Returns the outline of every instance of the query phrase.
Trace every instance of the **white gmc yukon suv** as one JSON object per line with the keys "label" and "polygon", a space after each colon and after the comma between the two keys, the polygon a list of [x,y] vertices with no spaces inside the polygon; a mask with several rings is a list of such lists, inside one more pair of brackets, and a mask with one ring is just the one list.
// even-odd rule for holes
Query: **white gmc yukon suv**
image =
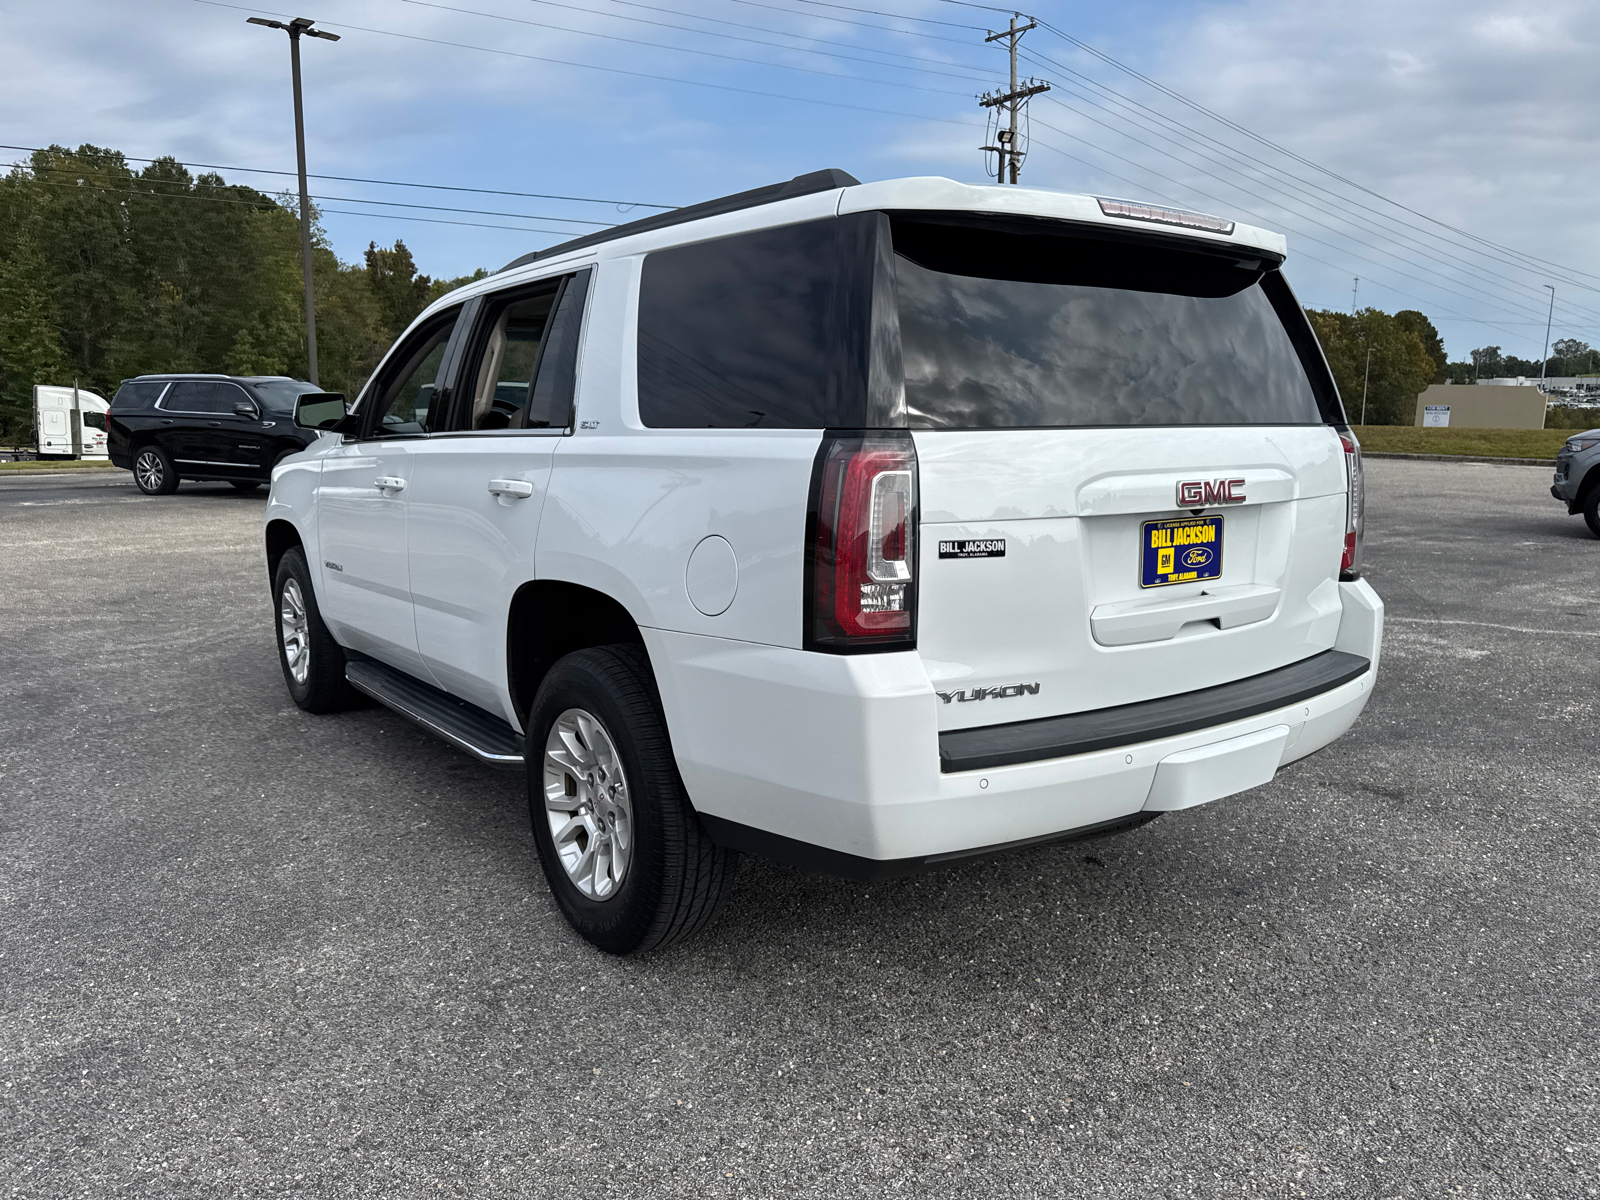
{"label": "white gmc yukon suv", "polygon": [[535,840],[553,894],[577,931],[604,951],[642,951],[699,930],[727,894],[741,850],[865,880],[1017,846],[1110,832],[1254,787],[1346,732],[1371,695],[1384,607],[1359,574],[1362,500],[1360,454],[1314,336],[1280,271],[1287,247],[1279,235],[1200,214],[1069,194],[918,178],[867,184],[827,171],[637,222],[527,256],[429,306],[391,351],[353,404],[327,393],[302,397],[297,420],[326,434],[275,470],[264,526],[283,668],[293,699],[314,713],[372,696],[489,763],[526,772]]}

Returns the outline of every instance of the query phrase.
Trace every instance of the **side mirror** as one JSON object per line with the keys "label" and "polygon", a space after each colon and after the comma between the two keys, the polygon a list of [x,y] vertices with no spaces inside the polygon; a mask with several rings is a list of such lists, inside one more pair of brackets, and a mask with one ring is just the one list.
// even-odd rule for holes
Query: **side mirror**
{"label": "side mirror", "polygon": [[233,407],[233,411],[235,415],[246,418],[253,419],[259,414],[254,404],[248,401],[238,401]]}
{"label": "side mirror", "polygon": [[296,425],[304,428],[329,431],[338,431],[348,414],[348,406],[345,397],[338,393],[315,392],[301,394],[296,400],[294,419]]}

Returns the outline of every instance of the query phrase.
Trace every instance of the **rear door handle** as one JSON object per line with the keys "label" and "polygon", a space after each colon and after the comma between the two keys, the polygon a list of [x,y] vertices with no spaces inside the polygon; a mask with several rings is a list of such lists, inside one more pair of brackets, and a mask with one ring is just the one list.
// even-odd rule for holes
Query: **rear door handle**
{"label": "rear door handle", "polygon": [[399,492],[405,488],[406,482],[403,478],[395,477],[379,477],[373,480],[374,487],[381,491],[390,492]]}
{"label": "rear door handle", "polygon": [[518,480],[497,479],[488,481],[488,493],[507,499],[530,498],[534,491],[534,485],[529,482]]}
{"label": "rear door handle", "polygon": [[1177,636],[1184,625],[1198,621],[1214,621],[1219,629],[1228,629],[1264,620],[1276,613],[1281,596],[1280,589],[1266,585],[1233,585],[1213,588],[1196,596],[1173,601],[1143,599],[1097,606],[1091,613],[1091,629],[1095,641],[1102,645],[1115,646],[1169,640]]}

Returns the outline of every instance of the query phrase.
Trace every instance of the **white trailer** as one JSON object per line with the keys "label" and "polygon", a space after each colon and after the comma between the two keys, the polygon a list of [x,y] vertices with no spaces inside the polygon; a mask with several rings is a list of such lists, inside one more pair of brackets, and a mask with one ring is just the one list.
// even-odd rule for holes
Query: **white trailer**
{"label": "white trailer", "polygon": [[69,387],[34,385],[34,421],[37,453],[40,457],[94,459],[108,459],[106,427],[109,404],[103,397],[74,385]]}

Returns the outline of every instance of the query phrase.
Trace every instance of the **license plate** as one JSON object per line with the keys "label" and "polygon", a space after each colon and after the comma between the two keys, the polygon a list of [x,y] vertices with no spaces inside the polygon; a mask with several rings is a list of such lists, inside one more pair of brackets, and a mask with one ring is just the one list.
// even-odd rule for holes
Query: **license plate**
{"label": "license plate", "polygon": [[1222,573],[1223,519],[1220,515],[1145,522],[1142,527],[1140,587],[1147,588],[1215,579]]}

